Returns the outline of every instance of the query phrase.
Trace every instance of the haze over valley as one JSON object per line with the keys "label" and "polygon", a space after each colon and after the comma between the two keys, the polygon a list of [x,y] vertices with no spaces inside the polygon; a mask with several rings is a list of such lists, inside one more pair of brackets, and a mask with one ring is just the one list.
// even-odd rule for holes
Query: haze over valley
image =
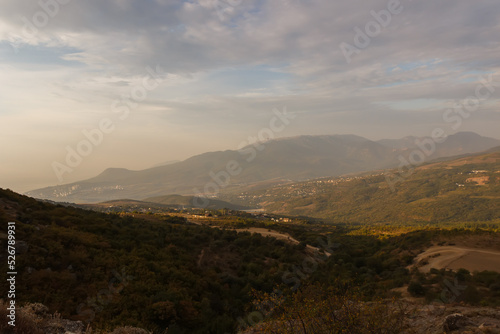
{"label": "haze over valley", "polygon": [[30,191],[28,195],[37,198],[80,203],[95,202],[128,198],[141,200],[153,196],[177,194],[210,197],[216,196],[221,192],[262,182],[296,181],[397,167],[401,163],[400,157],[408,160],[413,153],[423,154],[424,159],[416,161],[418,165],[434,159],[470,153],[477,153],[500,145],[500,140],[480,136],[474,133],[458,133],[443,140],[438,138],[439,143],[429,137],[422,138],[406,137],[399,140],[383,140],[376,142],[354,135],[315,136],[302,136],[266,141],[243,147],[238,151],[223,151],[207,153],[190,158],[184,161],[139,171],[132,171],[120,168],[108,169],[96,177],[76,183]]}

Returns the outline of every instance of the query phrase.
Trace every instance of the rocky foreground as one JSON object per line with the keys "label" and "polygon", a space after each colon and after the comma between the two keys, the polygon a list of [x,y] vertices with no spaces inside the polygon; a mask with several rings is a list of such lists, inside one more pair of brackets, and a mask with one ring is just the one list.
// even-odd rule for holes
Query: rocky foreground
{"label": "rocky foreground", "polygon": [[91,326],[86,326],[80,321],[75,321],[64,319],[57,313],[50,315],[48,308],[42,304],[36,303],[31,303],[19,309],[16,315],[16,326],[13,327],[6,324],[0,323],[0,334],[152,334],[144,329],[129,327],[123,327],[117,328],[110,333],[106,333],[92,330]]}
{"label": "rocky foreground", "polygon": [[[405,302],[408,310],[406,319],[407,329],[402,333],[411,334],[474,333],[487,333],[491,334],[500,333],[500,308],[474,307],[459,305],[421,305],[411,302]],[[27,305],[18,311],[18,324],[13,334],[20,330],[24,334],[105,334],[93,331],[90,326],[86,326],[80,321],[74,321],[63,319],[57,314],[50,314],[44,305],[36,303]],[[150,334],[147,330],[131,327],[119,327],[109,334]],[[264,333],[258,325],[252,328],[239,333],[241,334],[251,334]],[[2,333],[9,333],[9,328],[2,327]]]}
{"label": "rocky foreground", "polygon": [[426,306],[424,307],[416,308],[414,313],[409,315],[408,322],[410,326],[409,333],[430,333],[430,334],[447,332],[462,333],[500,333],[500,309],[496,308],[458,306]]}
{"label": "rocky foreground", "polygon": [[[444,333],[493,334],[500,333],[500,308],[480,307],[475,307],[459,305],[423,305],[408,301],[404,301],[407,307],[406,320],[406,329],[401,333],[406,334],[440,334]],[[244,331],[239,334],[256,334],[265,333],[258,325],[253,328]],[[302,333],[301,329],[297,329],[296,333]]]}

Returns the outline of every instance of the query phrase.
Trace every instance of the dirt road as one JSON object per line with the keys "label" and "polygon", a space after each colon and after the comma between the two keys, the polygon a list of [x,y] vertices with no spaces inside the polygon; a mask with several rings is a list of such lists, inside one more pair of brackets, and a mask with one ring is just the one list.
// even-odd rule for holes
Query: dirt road
{"label": "dirt road", "polygon": [[[244,228],[234,229],[235,231],[240,232],[244,232],[257,233],[263,236],[270,236],[275,238],[281,240],[295,244],[301,243],[288,234],[278,232],[270,229],[262,228],[250,227],[252,228]],[[307,249],[313,252],[320,251],[318,252],[323,253],[319,248],[310,245],[306,245]],[[188,222],[199,225],[203,225],[202,223],[196,220],[188,219]],[[212,225],[211,228],[220,228],[220,226]],[[331,254],[325,251],[325,254],[329,257]]]}
{"label": "dirt road", "polygon": [[[263,236],[269,236],[295,244],[299,244],[300,242],[289,235],[287,234],[281,233],[276,231],[263,228],[247,228],[243,229],[237,229],[235,230],[239,232],[243,232],[247,231],[248,232],[261,234]],[[306,248],[311,251],[315,252],[316,251],[322,252],[319,248],[311,246],[312,245],[306,245]],[[328,256],[332,255],[331,254],[325,251],[324,253]]]}

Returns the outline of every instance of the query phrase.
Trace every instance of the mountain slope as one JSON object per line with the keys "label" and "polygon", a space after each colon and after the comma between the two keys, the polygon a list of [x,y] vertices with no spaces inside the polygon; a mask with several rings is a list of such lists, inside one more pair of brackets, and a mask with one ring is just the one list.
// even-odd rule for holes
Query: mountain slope
{"label": "mountain slope", "polygon": [[[116,168],[107,170],[94,178],[70,184],[35,190],[27,193],[31,196],[58,201],[81,202],[98,202],[122,198],[142,199],[169,194],[187,195],[201,193],[206,195],[217,192],[223,188],[240,186],[268,180],[278,179],[299,181],[307,179],[345,174],[393,167],[398,165],[398,156],[408,152],[409,147],[396,149],[389,142],[378,143],[355,135],[335,135],[333,136],[303,136],[273,140],[259,144],[250,145],[238,151],[231,150],[205,153],[174,164],[137,171]],[[498,140],[487,138],[474,134],[456,134],[448,138],[445,143],[439,144],[433,157],[437,157],[477,150],[484,150],[500,144]]]}
{"label": "mountain slope", "polygon": [[[16,308],[28,302],[44,303],[52,313],[58,311],[67,319],[89,322],[96,332],[117,326],[132,325],[145,328],[156,333],[164,333],[165,328],[174,329],[176,333],[236,333],[238,317],[243,317],[252,299],[251,290],[270,289],[281,282],[283,269],[302,262],[306,255],[299,247],[270,237],[189,224],[183,218],[164,216],[153,221],[110,215],[36,201],[7,190],[0,189],[0,220],[4,233],[0,233],[0,247],[7,250],[7,222],[15,222],[16,258]],[[7,251],[0,254],[2,272],[7,272]],[[1,291],[9,291],[9,282],[4,279],[0,284]]]}
{"label": "mountain slope", "polygon": [[[447,161],[428,164],[415,169],[414,173],[395,184],[394,192],[386,180],[393,178],[396,171],[385,171],[373,176],[332,179],[323,179],[285,185],[254,193],[238,194],[238,198],[252,199],[248,204],[261,205],[268,211],[283,214],[308,216],[334,220],[338,222],[359,223],[421,223],[428,224],[453,222],[457,223],[472,222],[500,223],[500,147],[482,154],[468,155]],[[224,199],[231,200],[230,196]]]}

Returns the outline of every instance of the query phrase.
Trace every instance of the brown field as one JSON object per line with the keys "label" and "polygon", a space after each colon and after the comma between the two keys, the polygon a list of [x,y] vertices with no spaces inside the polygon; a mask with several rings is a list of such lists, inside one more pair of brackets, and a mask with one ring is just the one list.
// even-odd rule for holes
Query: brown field
{"label": "brown field", "polygon": [[445,268],[455,270],[462,268],[466,269],[472,272],[488,270],[493,271],[500,271],[500,251],[489,249],[467,248],[459,246],[433,246],[417,256],[415,263],[421,272],[429,272],[431,268],[440,269]]}
{"label": "brown field", "polygon": [[486,185],[489,181],[489,176],[483,176],[481,177],[477,177],[469,178],[465,181],[469,183],[472,182],[478,183],[476,184],[478,185]]}

